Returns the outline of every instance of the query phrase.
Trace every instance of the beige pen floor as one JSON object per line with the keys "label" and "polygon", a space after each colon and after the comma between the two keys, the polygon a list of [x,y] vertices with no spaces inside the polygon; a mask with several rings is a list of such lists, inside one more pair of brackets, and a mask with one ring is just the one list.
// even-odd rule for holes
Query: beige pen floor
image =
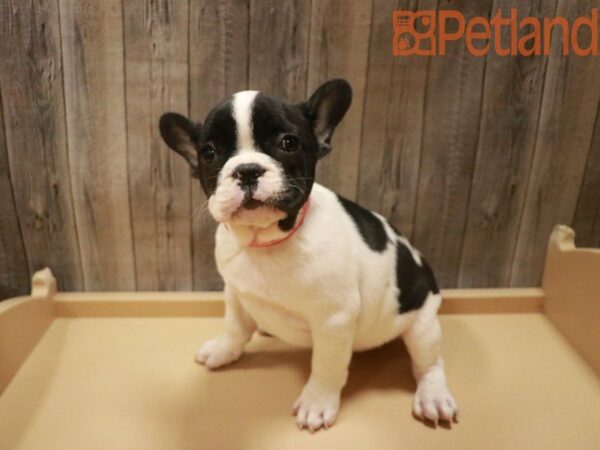
{"label": "beige pen floor", "polygon": [[223,323],[219,318],[56,318],[0,399],[0,449],[86,450],[91,449],[326,449],[570,449],[600,449],[600,386],[597,377],[542,314],[443,315],[444,351],[450,385],[461,407],[461,422],[450,429],[427,427],[410,415],[413,385],[407,353],[399,341],[373,351],[355,355],[337,424],[332,429],[312,435],[297,430],[290,414],[292,402],[299,393],[309,370],[309,352],[285,345],[274,338],[255,337],[242,360],[226,369],[211,373],[193,362],[194,349],[204,340],[219,333]]}

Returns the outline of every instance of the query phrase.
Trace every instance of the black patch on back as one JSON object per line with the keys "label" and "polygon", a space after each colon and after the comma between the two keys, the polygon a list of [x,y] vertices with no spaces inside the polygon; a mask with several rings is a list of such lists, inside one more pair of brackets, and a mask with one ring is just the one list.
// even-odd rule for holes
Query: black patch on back
{"label": "black patch on back", "polygon": [[364,242],[374,251],[383,252],[387,245],[388,237],[382,222],[370,211],[347,199],[338,195],[338,199],[345,210],[355,223]]}
{"label": "black patch on back", "polygon": [[421,258],[423,266],[419,266],[413,258],[411,252],[402,242],[397,242],[397,260],[396,264],[397,284],[400,290],[399,301],[399,312],[402,313],[418,309],[423,305],[429,293],[437,294],[439,291],[432,270],[425,259]]}

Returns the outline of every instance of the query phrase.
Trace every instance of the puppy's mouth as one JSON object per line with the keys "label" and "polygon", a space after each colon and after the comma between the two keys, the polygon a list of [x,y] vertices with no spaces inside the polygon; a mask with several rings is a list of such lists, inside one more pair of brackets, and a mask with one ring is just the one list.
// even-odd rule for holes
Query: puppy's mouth
{"label": "puppy's mouth", "polygon": [[262,228],[267,227],[285,217],[286,214],[275,208],[269,200],[259,200],[247,194],[235,212],[233,212],[229,219],[232,223],[240,225],[245,225]]}
{"label": "puppy's mouth", "polygon": [[249,210],[253,210],[265,205],[266,204],[262,201],[258,200],[251,197],[246,197],[243,202],[241,206],[246,209]]}

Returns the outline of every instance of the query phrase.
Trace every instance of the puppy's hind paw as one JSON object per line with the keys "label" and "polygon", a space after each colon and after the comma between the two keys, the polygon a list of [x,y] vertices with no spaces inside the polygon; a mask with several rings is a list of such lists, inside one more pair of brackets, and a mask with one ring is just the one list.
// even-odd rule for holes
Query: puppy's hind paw
{"label": "puppy's hind paw", "polygon": [[243,344],[237,343],[227,336],[221,336],[206,342],[196,351],[195,358],[196,362],[205,366],[211,370],[227,365],[239,359],[243,351]]}

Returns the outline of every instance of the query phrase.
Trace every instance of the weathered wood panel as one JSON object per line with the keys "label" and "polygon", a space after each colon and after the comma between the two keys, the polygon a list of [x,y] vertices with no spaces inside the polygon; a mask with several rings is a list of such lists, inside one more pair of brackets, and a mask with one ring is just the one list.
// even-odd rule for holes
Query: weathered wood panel
{"label": "weathered wood panel", "polygon": [[121,3],[117,0],[98,2],[90,0],[60,0],[60,17],[63,51],[66,111],[68,127],[69,158],[78,235],[86,288],[92,290],[135,290],[135,276],[128,188],[123,49],[123,21]]}
{"label": "weathered wood panel", "polygon": [[[190,3],[190,99],[190,114],[193,119],[202,121],[210,109],[225,98],[248,87],[248,15],[249,7],[248,0],[220,1],[204,0]],[[214,234],[216,226],[206,210],[206,198],[197,180],[192,181],[193,272],[194,280],[194,289],[219,289],[223,284],[216,270],[214,259]]]}
{"label": "weathered wood panel", "polygon": [[[491,51],[487,57],[477,156],[472,183],[458,284],[463,287],[507,286],[510,278],[514,246],[530,173],[542,96],[547,57],[541,56],[500,56]],[[557,1],[547,1],[526,5],[517,0],[500,0],[494,2],[493,11],[501,10],[504,17],[509,17],[511,8],[519,8],[519,17],[553,17]],[[510,48],[510,30],[505,26],[501,38],[501,48]],[[493,37],[489,45],[496,44]]]}
{"label": "weathered wood panel", "polygon": [[[65,123],[58,10],[57,1],[25,2],[15,1],[0,2],[0,77],[7,149],[14,200],[23,238],[29,269],[33,271],[48,266],[52,267],[59,281],[59,288],[68,290],[84,288],[72,203]],[[15,239],[14,244],[18,246],[18,235],[2,236],[5,241]],[[15,267],[22,267],[21,259],[13,255]]]}
{"label": "weathered wood panel", "polygon": [[4,129],[4,120],[1,97],[1,85],[0,87],[0,300],[27,293],[29,288],[29,276],[30,272],[27,263],[25,249],[15,204],[10,174]]}
{"label": "weathered wood panel", "polygon": [[308,78],[308,96],[322,83],[332,78],[345,78],[351,83],[353,90],[353,102],[346,116],[334,134],[331,153],[321,161],[317,173],[317,181],[345,196],[355,200],[357,191],[360,155],[361,128],[365,91],[372,5],[372,1],[349,2],[341,0],[322,0],[312,2]]}
{"label": "weathered wood panel", "polygon": [[249,57],[249,88],[266,92],[271,95],[278,96],[290,101],[300,101],[305,99],[306,93],[308,62],[308,48],[310,24],[310,0],[266,0],[252,0],[250,4]]}
{"label": "weathered wood panel", "polygon": [[418,1],[402,1],[374,0],[372,24],[368,54],[368,66],[365,104],[363,114],[358,193],[359,203],[384,215],[408,238],[412,238],[422,141],[424,105],[427,78],[428,58],[420,56],[391,57],[391,48],[394,35],[391,18],[393,10],[436,10],[437,2],[433,0]]}
{"label": "weathered wood panel", "polygon": [[190,203],[190,168],[184,160],[165,146],[161,139],[157,124],[161,114],[168,110],[188,114],[188,2],[172,2],[168,0],[124,2],[124,24],[128,167],[131,210],[135,256],[136,285],[138,290],[188,290],[192,288],[192,277]]}
{"label": "weathered wood panel", "polygon": [[576,233],[576,241],[578,247],[600,247],[600,102],[599,100],[596,116],[595,129],[594,134],[590,148],[583,181],[579,195],[573,226]]}
{"label": "weathered wood panel", "polygon": [[[561,54],[563,40],[560,28],[554,28],[552,35],[552,52],[548,64],[534,158],[514,256],[510,284],[515,286],[538,285],[541,277],[547,239],[554,225],[558,223],[572,224],[580,188],[590,147],[600,94],[600,57],[580,57],[572,54],[566,57]],[[581,15],[588,15],[597,2],[592,0],[574,2],[566,0],[558,0],[557,15],[565,17],[570,21]],[[582,38],[589,30],[584,28],[580,31]]]}
{"label": "weathered wood panel", "polygon": [[[432,57],[429,64],[426,98],[421,161],[415,220],[414,243],[423,251],[435,270],[441,286],[448,287],[456,285],[463,240],[471,181],[474,168],[479,131],[479,121],[483,88],[485,58],[477,57],[468,53],[463,41],[449,44],[445,56]],[[467,20],[474,16],[489,17],[492,1],[467,0],[440,4],[440,9],[456,9],[461,11]]]}
{"label": "weathered wood panel", "polygon": [[476,57],[467,53],[464,39],[449,45],[446,57],[393,57],[392,10],[456,9],[468,18],[518,8],[520,17],[587,16],[598,1],[434,0],[230,0],[179,2],[164,0],[107,1],[45,0],[38,2],[5,1],[0,4],[0,116],[4,113],[5,137],[0,134],[0,285],[28,290],[28,272],[49,264],[57,275],[62,289],[218,289],[223,285],[214,265],[214,222],[206,211],[206,199],[183,160],[168,150],[159,137],[157,123],[160,114],[171,109],[201,121],[212,106],[240,89],[257,89],[300,102],[325,80],[342,76],[351,82],[355,95],[351,109],[334,136],[333,152],[319,164],[317,181],[385,215],[425,253],[444,287],[463,286],[538,285],[549,231],[556,222],[574,224],[579,244],[600,246],[600,58],[557,55],[562,45],[559,28],[553,32],[553,57],[496,56]]}

